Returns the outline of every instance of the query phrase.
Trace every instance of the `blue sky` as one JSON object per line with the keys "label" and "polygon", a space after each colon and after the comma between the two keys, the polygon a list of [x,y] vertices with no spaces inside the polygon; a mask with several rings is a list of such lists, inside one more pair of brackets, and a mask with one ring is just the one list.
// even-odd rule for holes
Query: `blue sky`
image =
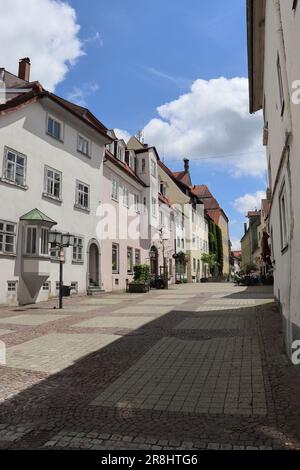
{"label": "blue sky", "polygon": [[[85,105],[109,128],[116,128],[131,134],[143,128],[146,142],[156,146],[167,164],[174,170],[182,169],[184,157],[190,158],[193,183],[208,185],[231,220],[230,232],[233,240],[241,239],[245,212],[256,207],[266,185],[265,158],[261,144],[261,132],[262,124],[260,116],[251,117],[248,113],[246,27],[245,0],[87,0],[73,0],[58,2],[54,0],[12,0],[6,6],[0,22],[0,43],[10,44],[10,48],[0,48],[3,66],[13,71],[18,58],[30,55],[32,63],[32,77],[57,93]],[[1,42],[1,29],[5,36]],[[17,32],[21,30],[25,33],[21,36]],[[40,48],[35,47],[38,39]]]}

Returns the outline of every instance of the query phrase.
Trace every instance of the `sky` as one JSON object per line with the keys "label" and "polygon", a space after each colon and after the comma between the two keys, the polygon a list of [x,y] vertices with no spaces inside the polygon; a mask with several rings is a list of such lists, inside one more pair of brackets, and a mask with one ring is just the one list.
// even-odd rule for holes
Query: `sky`
{"label": "sky", "polygon": [[0,0],[0,48],[1,66],[16,73],[19,58],[29,56],[32,63],[32,79],[39,80],[45,88],[88,108],[109,128],[117,129],[117,134],[124,139],[142,129],[145,142],[156,146],[161,157],[170,168],[177,171],[183,168],[183,158],[190,158],[192,184],[207,184],[230,219],[230,234],[234,249],[238,249],[247,211],[259,208],[266,189],[266,159],[262,141],[262,118],[260,114],[250,116],[248,110],[247,52],[246,43],[246,0],[141,0],[26,0]]}

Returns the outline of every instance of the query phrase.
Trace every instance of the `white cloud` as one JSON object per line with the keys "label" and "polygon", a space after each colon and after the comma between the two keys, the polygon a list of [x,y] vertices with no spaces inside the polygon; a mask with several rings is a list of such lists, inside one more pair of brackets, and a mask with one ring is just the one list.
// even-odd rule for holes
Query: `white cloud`
{"label": "white cloud", "polygon": [[87,102],[87,98],[92,94],[99,90],[99,85],[92,83],[85,83],[80,87],[75,86],[67,95],[67,99],[70,101],[75,103],[81,106],[86,107],[88,106]]}
{"label": "white cloud", "polygon": [[127,143],[129,140],[131,136],[127,131],[116,128],[115,127],[114,131],[118,139],[122,139]]}
{"label": "white cloud", "polygon": [[17,73],[19,58],[30,57],[32,65],[31,79],[40,81],[44,87],[50,90],[54,90],[56,85],[64,79],[69,69],[83,53],[82,42],[78,36],[80,28],[77,23],[75,10],[65,1],[51,0],[11,0],[2,3],[0,19],[0,49],[1,65],[13,73]]}
{"label": "white cloud", "polygon": [[240,251],[241,249],[241,244],[239,239],[234,237],[231,237],[232,249],[232,251]]}
{"label": "white cloud", "polygon": [[222,77],[208,81],[199,79],[194,82],[189,92],[172,101],[157,108],[158,117],[151,120],[144,128],[144,133],[146,142],[157,147],[159,152],[163,152],[167,159],[180,159],[187,157],[205,164],[209,163],[226,167],[233,176],[238,177],[244,175],[263,176],[266,168],[266,160],[262,144],[262,118],[260,113],[250,116],[248,109],[248,79],[239,77],[228,79]]}
{"label": "white cloud", "polygon": [[256,191],[258,192],[252,194],[248,193],[243,196],[236,199],[233,203],[233,205],[236,211],[242,214],[247,214],[249,210],[250,211],[254,211],[255,209],[260,210],[261,206],[261,200],[266,198],[266,192],[264,191]]}

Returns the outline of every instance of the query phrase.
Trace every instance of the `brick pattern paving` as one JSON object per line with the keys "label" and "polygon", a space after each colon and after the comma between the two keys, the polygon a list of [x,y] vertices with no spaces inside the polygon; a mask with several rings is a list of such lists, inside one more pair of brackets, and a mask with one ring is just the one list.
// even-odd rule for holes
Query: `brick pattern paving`
{"label": "brick pattern paving", "polygon": [[272,302],[271,290],[264,287],[246,288],[223,284],[196,285],[174,286],[169,291],[153,291],[146,295],[106,294],[98,298],[77,297],[66,300],[64,312],[53,310],[56,300],[35,306],[0,310],[1,340],[6,343],[8,364],[0,367],[0,448],[25,449],[39,448],[110,449],[236,449],[300,448],[300,370],[290,365],[282,353],[281,322],[278,311]]}

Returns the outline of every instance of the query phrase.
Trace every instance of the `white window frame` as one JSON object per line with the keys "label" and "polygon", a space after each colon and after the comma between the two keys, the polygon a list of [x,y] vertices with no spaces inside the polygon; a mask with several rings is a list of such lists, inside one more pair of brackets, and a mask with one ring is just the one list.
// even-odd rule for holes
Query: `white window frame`
{"label": "white window frame", "polygon": [[123,162],[124,164],[125,160],[125,149],[122,144],[118,143],[117,148],[117,158],[118,160]]}
{"label": "white window frame", "polygon": [[[63,142],[64,134],[64,127],[63,122],[52,115],[48,114],[47,113],[46,126],[46,132],[49,136],[58,141]],[[60,128],[59,126],[60,131],[59,136],[58,138],[54,133],[49,131],[49,124],[50,118],[53,122],[54,123],[59,124]]]}
{"label": "white window frame", "polygon": [[152,158],[151,160],[151,176],[155,178],[157,178],[157,164]]}
{"label": "white window frame", "polygon": [[[75,207],[82,210],[89,211],[90,209],[90,186],[82,181],[76,180],[76,190],[75,203]],[[87,206],[83,204],[79,201],[82,196],[84,201],[85,194],[88,194],[87,195]],[[84,188],[88,189],[87,193],[86,193],[85,193]],[[80,186],[84,187],[82,188],[84,189],[80,189]]]}
{"label": "white window frame", "polygon": [[[91,141],[82,135],[80,134],[78,134],[77,143],[77,151],[80,153],[85,156],[90,157],[91,153]],[[82,148],[81,147],[81,142],[83,142],[86,146],[86,151]]]}
{"label": "white window frame", "polygon": [[48,281],[46,282],[42,285],[42,291],[45,292],[49,292],[50,290],[50,282]]}
{"label": "white window frame", "polygon": [[[12,222],[1,220],[0,219],[0,223],[3,224],[3,228],[0,232],[0,236],[2,240],[0,243],[1,243],[0,248],[0,254],[4,255],[8,255],[12,256],[16,254],[16,242],[17,224]],[[5,248],[6,245],[12,245],[13,247],[13,251],[7,251]],[[9,243],[7,243],[7,237],[13,237],[13,244]],[[7,226],[8,226],[10,225],[14,228],[14,232],[8,231],[7,230]],[[2,244],[2,248],[1,250],[1,246]]]}
{"label": "white window frame", "polygon": [[140,197],[139,195],[135,193],[134,196],[134,208],[136,213],[140,213]]}
{"label": "white window frame", "polygon": [[[133,260],[133,248],[131,247],[127,247],[127,274],[132,274],[133,272],[134,261]],[[130,258],[129,256],[130,253]]]}
{"label": "white window frame", "polygon": [[134,265],[140,265],[141,263],[141,250],[139,249],[135,249],[134,258]]}
{"label": "white window frame", "polygon": [[[117,243],[112,243],[112,273],[115,274],[119,274],[120,264],[120,245]],[[116,249],[116,269],[113,269],[113,252],[114,246]]]}
{"label": "white window frame", "polygon": [[157,218],[157,202],[156,198],[152,197],[152,217]]}
{"label": "white window frame", "polygon": [[74,243],[72,249],[72,262],[75,263],[80,264],[84,264],[84,237],[75,235],[77,236],[74,236]]}
{"label": "white window frame", "polygon": [[18,285],[18,281],[7,281],[7,293],[10,294],[15,294],[17,293]]}
{"label": "white window frame", "polygon": [[112,186],[111,197],[113,201],[119,202],[119,181],[114,178],[112,178]]}
{"label": "white window frame", "polygon": [[[49,257],[49,228],[44,226],[43,225],[40,229],[40,236],[38,236],[39,244],[39,252],[41,256],[45,256]],[[43,237],[43,233],[46,232],[46,238],[44,241]],[[47,246],[47,250],[43,250],[43,248],[45,248],[44,244],[45,242]]]}
{"label": "white window frame", "polygon": [[129,208],[129,189],[125,186],[123,186],[123,206],[127,208]]}
{"label": "white window frame", "polygon": [[287,193],[286,190],[285,181],[281,188],[281,190],[279,196],[280,221],[281,239],[281,246],[283,252],[289,245],[288,228],[289,224],[288,219]]}
{"label": "white window frame", "polygon": [[[25,250],[25,254],[29,256],[38,256],[39,252],[38,233],[38,226],[36,225],[29,225],[27,226],[26,227],[26,231]],[[35,231],[35,251],[28,250],[29,236],[29,232],[30,230],[32,234],[34,229]],[[31,250],[33,247],[33,241],[34,239],[31,234]]]}
{"label": "white window frame", "polygon": [[[44,176],[44,191],[43,195],[47,197],[53,198],[53,199],[61,201],[62,195],[62,172],[51,167],[47,165],[45,165]],[[55,179],[56,175],[59,176],[59,194],[57,197],[54,193],[55,183]],[[52,193],[48,191],[48,181],[52,179],[48,175],[48,171],[53,172],[52,185],[53,185],[52,189]]]}
{"label": "white window frame", "polygon": [[[3,171],[3,180],[11,183],[21,187],[25,187],[26,185],[27,160],[27,156],[19,152],[5,146],[4,152]],[[17,182],[17,168],[22,166],[23,170],[22,182]],[[13,177],[9,177],[8,170],[8,161],[13,167]],[[8,160],[8,154],[14,155],[15,159],[14,161]],[[20,165],[17,161],[18,157],[19,158],[23,159],[23,165]]]}

